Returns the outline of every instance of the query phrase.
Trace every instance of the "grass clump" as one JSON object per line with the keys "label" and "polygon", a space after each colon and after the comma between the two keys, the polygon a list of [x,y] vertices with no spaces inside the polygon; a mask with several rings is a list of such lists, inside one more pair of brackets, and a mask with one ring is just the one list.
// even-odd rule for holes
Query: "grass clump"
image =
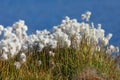
{"label": "grass clump", "polygon": [[62,47],[62,48],[58,46],[57,48],[53,49],[46,47],[40,52],[37,51],[36,47],[31,51],[26,52],[27,58],[26,62],[21,65],[19,69],[14,65],[15,61],[19,61],[18,57],[19,55],[6,61],[0,61],[0,79],[5,80],[15,80],[13,79],[20,80],[119,80],[120,78],[120,71],[117,67],[117,64],[115,63],[115,59],[112,59],[114,58],[108,56],[105,51],[105,47],[102,47],[102,45],[100,50],[96,50],[96,46],[95,45],[91,43],[88,46],[87,40],[88,39],[84,38],[79,45],[80,46],[74,47],[76,46],[72,47],[72,46],[68,48],[69,47]]}
{"label": "grass clump", "polygon": [[[90,23],[90,18],[91,12],[89,12],[89,11],[84,14],[82,14],[82,19],[87,21],[79,23],[76,19],[69,20],[71,19],[68,17],[65,18],[60,25],[52,27],[54,31],[50,32],[46,30],[41,31],[37,30],[35,34],[32,34],[28,36],[26,32],[27,31],[27,27],[24,22],[20,20],[20,21],[13,24],[13,27],[4,28],[3,26],[0,26],[2,31],[4,34],[3,38],[0,42],[0,59],[4,59],[0,61],[0,79],[3,80],[120,80],[120,72],[119,65],[120,61],[119,48],[112,45],[109,45],[109,40],[111,39],[112,35],[110,32],[106,37],[104,31],[101,27],[101,24],[98,24],[98,28],[95,28],[93,23]],[[112,53],[117,53],[116,57],[114,58],[113,59]]]}

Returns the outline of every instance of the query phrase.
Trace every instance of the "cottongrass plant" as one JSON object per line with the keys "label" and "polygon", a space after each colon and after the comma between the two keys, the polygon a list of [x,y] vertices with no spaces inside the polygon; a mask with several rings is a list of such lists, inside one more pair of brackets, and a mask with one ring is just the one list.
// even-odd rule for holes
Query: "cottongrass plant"
{"label": "cottongrass plant", "polygon": [[[28,35],[27,32],[28,29],[24,21],[20,20],[21,21],[17,22],[11,27],[4,28],[1,24],[0,26],[0,33],[2,38],[0,42],[0,79],[5,80],[58,80],[120,80],[120,74],[119,63],[120,57],[119,52],[119,48],[109,44],[109,40],[111,39],[112,35],[111,33],[106,36],[105,35],[105,31],[101,28],[101,24],[98,24],[98,28],[94,27],[94,23],[90,23],[90,19],[91,13],[89,11],[84,14],[82,14],[82,16],[83,22],[79,23],[76,19],[71,19],[68,17],[65,18],[60,25],[56,26],[54,26],[52,31],[50,32],[46,30],[41,31],[37,30],[35,34]],[[83,21],[86,20],[85,22]]]}

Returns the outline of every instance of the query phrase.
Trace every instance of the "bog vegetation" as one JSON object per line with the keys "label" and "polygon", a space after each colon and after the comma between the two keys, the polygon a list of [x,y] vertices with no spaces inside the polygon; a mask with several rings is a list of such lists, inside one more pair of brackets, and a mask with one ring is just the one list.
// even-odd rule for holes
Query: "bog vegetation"
{"label": "bog vegetation", "polygon": [[1,37],[0,44],[0,79],[5,80],[120,80],[120,72],[119,65],[120,61],[119,48],[115,46],[110,44],[109,41],[111,39],[112,35],[111,33],[107,35],[105,35],[105,31],[101,28],[101,24],[98,24],[96,28],[93,23],[90,22],[91,11],[90,13],[89,11],[84,14],[82,14],[82,18],[83,22],[79,22],[75,19],[70,19],[69,17],[65,17],[65,18],[60,25],[56,26],[54,26],[51,32],[46,30],[41,31],[37,30],[34,34],[28,35],[27,32],[28,29],[23,20],[21,20],[17,22],[10,27],[6,27],[6,29],[4,26],[0,25],[0,33]]}

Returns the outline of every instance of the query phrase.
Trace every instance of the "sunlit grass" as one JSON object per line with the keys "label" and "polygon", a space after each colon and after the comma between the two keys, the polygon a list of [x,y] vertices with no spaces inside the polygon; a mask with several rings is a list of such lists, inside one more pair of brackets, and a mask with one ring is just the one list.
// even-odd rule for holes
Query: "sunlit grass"
{"label": "sunlit grass", "polygon": [[[0,61],[0,79],[5,80],[104,80],[102,79],[109,80],[119,80],[120,72],[120,71],[117,67],[113,58],[109,57],[108,56],[105,52],[105,48],[101,46],[101,50],[99,51],[95,50],[95,46],[96,47],[93,43],[87,44],[87,39],[83,38],[79,46],[76,47],[75,45],[68,48],[69,47],[59,47],[59,43],[58,46],[58,47],[54,49],[52,49],[48,47],[44,48],[42,52],[37,52],[36,49],[38,47],[33,47],[35,48],[31,51],[29,51],[26,53],[27,57],[27,61],[19,68],[21,69],[17,69],[14,64],[15,61],[19,61],[19,54],[14,58],[9,59],[11,60],[5,61]],[[50,50],[56,54],[53,56],[52,57],[49,53]],[[41,61],[41,63],[38,62]],[[77,48],[74,48],[75,47]]]}

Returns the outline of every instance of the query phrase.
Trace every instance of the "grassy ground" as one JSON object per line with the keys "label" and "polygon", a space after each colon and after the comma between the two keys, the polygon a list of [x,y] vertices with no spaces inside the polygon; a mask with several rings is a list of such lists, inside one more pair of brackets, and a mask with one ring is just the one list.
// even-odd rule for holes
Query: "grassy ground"
{"label": "grassy ground", "polygon": [[[96,46],[93,44],[92,43],[88,45],[87,43],[87,39],[83,39],[85,40],[82,40],[79,46],[80,47],[74,48],[75,44],[74,42],[74,47],[66,48],[68,47],[60,48],[59,46],[55,49],[51,49],[48,47],[44,48],[42,52],[37,52],[37,47],[34,47],[34,49],[26,53],[27,57],[27,61],[21,65],[20,69],[16,69],[15,65],[14,67],[14,62],[17,61],[19,61],[19,55],[18,55],[14,58],[11,59],[7,61],[0,61],[0,76],[1,80],[120,80],[120,71],[117,67],[115,63],[115,60],[107,56],[107,55],[105,52],[105,48],[101,46],[101,50],[99,51],[95,50]],[[51,51],[55,53],[55,55],[50,55],[49,52]]]}

